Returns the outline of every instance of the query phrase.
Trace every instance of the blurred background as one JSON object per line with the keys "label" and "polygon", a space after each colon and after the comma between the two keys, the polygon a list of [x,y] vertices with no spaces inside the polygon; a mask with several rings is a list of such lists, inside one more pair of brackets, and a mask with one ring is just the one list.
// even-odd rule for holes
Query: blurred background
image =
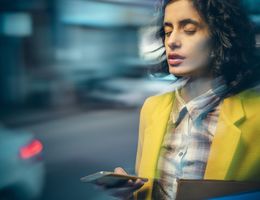
{"label": "blurred background", "polygon": [[[92,186],[79,181],[80,177],[101,170],[111,171],[118,166],[124,167],[129,173],[134,174],[134,168],[138,131],[139,114],[141,105],[146,97],[163,91],[174,78],[170,76],[163,78],[155,78],[148,73],[151,66],[155,64],[158,54],[149,52],[157,48],[161,44],[153,40],[153,34],[154,27],[150,26],[155,17],[155,7],[157,0],[4,0],[0,0],[0,180],[0,199],[22,199],[55,200],[59,199],[68,200],[74,199],[105,200],[113,199]],[[244,0],[245,6],[257,28],[257,47],[260,48],[260,0]]]}

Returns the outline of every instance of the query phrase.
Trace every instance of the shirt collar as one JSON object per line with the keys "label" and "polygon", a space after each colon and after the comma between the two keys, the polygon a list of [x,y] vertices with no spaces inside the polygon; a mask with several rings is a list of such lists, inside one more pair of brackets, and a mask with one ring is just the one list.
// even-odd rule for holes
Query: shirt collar
{"label": "shirt collar", "polygon": [[[176,90],[176,109],[177,113],[175,112],[177,115],[173,116],[173,121],[175,122],[180,118],[179,114],[182,113],[188,113],[192,120],[194,121],[201,118],[216,107],[222,99],[222,97],[225,93],[227,90],[227,88],[223,81],[222,77],[217,77],[219,78],[214,79],[214,85],[216,85],[216,87],[211,89],[197,97],[186,103],[182,97],[180,96],[179,89]],[[184,112],[183,109],[187,109],[187,112]]]}

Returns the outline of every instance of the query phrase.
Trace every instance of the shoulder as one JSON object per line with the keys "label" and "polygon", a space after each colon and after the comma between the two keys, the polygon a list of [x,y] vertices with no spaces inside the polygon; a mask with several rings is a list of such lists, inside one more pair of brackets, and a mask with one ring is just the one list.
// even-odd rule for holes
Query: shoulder
{"label": "shoulder", "polygon": [[174,92],[165,92],[167,93],[162,93],[155,95],[149,97],[145,99],[143,106],[143,109],[155,108],[168,102],[172,100],[175,94]]}
{"label": "shoulder", "polygon": [[241,107],[243,111],[246,115],[249,118],[253,116],[258,119],[260,118],[259,111],[260,113],[260,87],[255,87],[243,91],[233,96],[227,98],[226,100],[227,104],[226,104],[233,113],[238,109]]}
{"label": "shoulder", "polygon": [[239,100],[240,100],[244,103],[251,103],[249,102],[253,103],[256,102],[260,103],[260,86],[252,88],[251,88],[243,91],[239,93],[232,96],[226,97],[228,98],[224,99],[232,102]]}
{"label": "shoulder", "polygon": [[144,102],[144,103],[141,109],[141,120],[142,122],[149,121],[154,113],[158,113],[159,114],[165,110],[169,104],[173,101],[174,93],[175,92],[167,92],[165,93],[159,94],[148,97]]}
{"label": "shoulder", "polygon": [[249,107],[256,107],[260,109],[260,87],[255,87],[244,91],[240,93],[239,92],[239,96],[244,106]]}
{"label": "shoulder", "polygon": [[249,118],[254,119],[258,122],[260,122],[260,117],[259,113],[260,111],[260,92],[259,88],[254,88],[247,90],[241,93],[240,96],[242,103],[244,111],[248,119]]}

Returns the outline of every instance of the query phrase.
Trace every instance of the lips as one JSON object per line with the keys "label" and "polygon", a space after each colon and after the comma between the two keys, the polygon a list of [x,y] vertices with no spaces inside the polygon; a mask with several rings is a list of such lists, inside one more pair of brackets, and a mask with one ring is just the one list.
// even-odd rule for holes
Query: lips
{"label": "lips", "polygon": [[185,59],[186,57],[183,56],[179,54],[175,53],[169,53],[168,58],[168,64],[174,66],[180,65]]}

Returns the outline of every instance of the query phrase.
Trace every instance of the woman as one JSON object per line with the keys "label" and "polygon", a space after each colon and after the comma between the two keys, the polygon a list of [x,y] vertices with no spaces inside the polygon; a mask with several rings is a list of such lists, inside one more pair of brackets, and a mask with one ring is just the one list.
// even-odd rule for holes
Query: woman
{"label": "woman", "polygon": [[[258,124],[260,120],[260,96],[257,91],[256,85],[259,74],[259,69],[256,64],[255,45],[255,40],[251,25],[238,0],[168,0],[163,3],[162,8],[161,28],[158,34],[162,40],[166,59],[162,64],[160,71],[172,74],[177,77],[178,88],[173,91],[150,97],[145,102],[141,110],[139,136],[136,164],[136,172],[138,176],[150,178],[148,182],[140,180],[134,182],[130,181],[124,186],[110,190],[111,194],[126,199],[132,198],[133,192],[136,199],[176,199],[176,178],[234,180],[260,180],[260,128]],[[127,173],[121,168],[116,168],[114,172],[122,174]]]}

